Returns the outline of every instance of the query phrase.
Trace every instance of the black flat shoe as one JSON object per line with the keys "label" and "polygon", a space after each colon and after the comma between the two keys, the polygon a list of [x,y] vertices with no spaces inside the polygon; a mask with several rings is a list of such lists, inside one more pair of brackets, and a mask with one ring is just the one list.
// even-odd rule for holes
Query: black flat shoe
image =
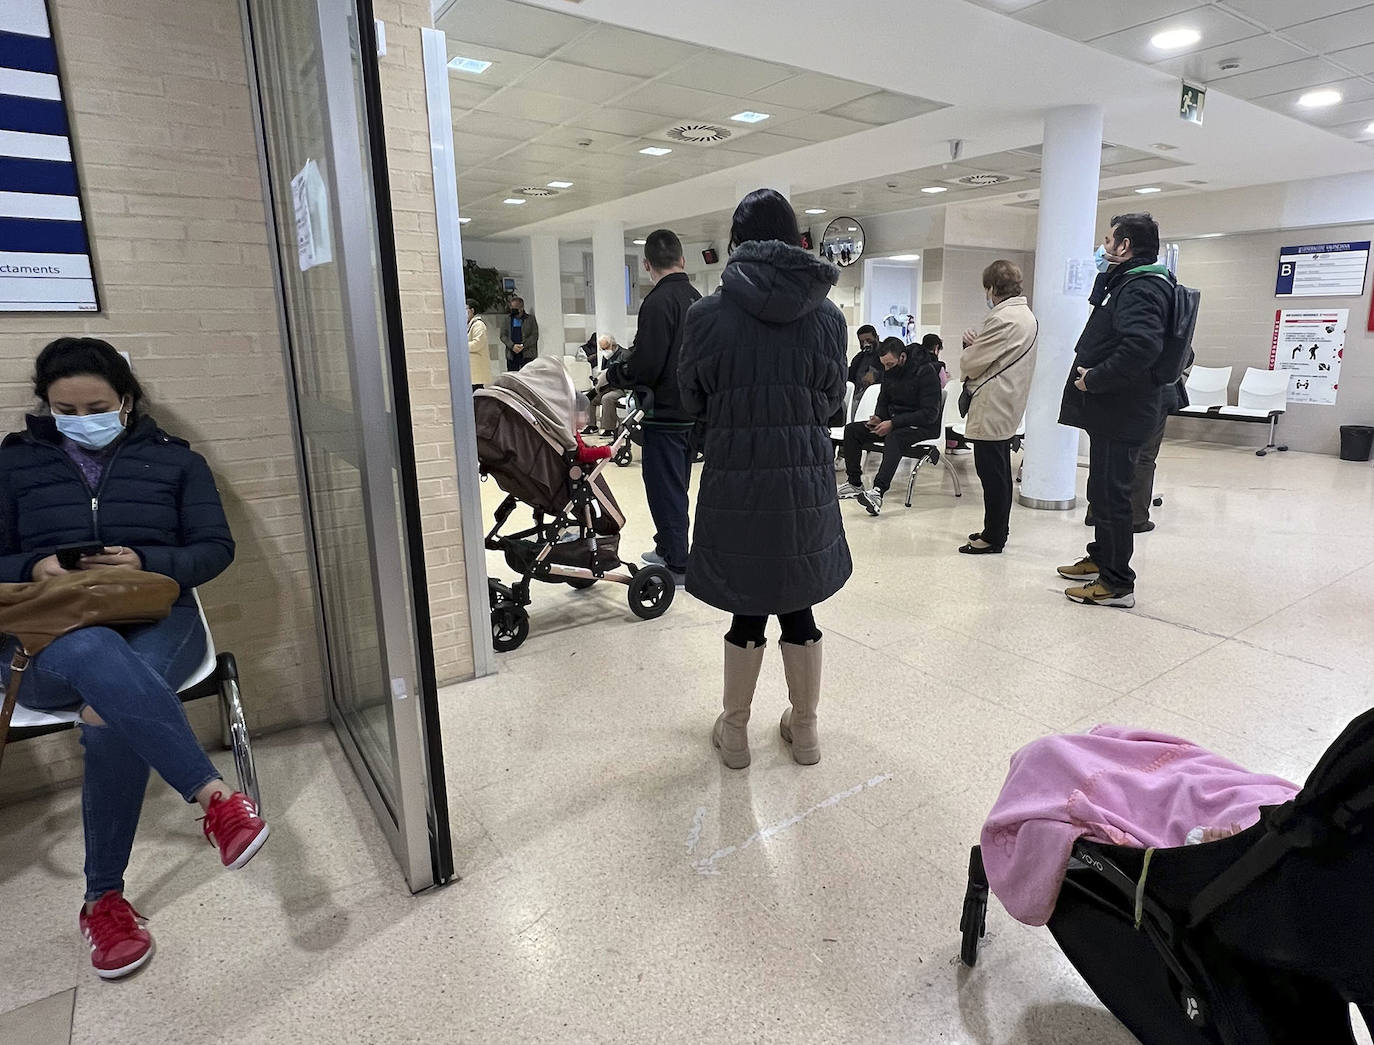
{"label": "black flat shoe", "polygon": [[1003,548],[1001,547],[988,545],[980,548],[973,546],[971,543],[960,546],[958,550],[961,554],[975,555],[1002,554]]}
{"label": "black flat shoe", "polygon": [[969,534],[968,539],[970,542],[975,541],[982,540],[982,533],[980,532]]}

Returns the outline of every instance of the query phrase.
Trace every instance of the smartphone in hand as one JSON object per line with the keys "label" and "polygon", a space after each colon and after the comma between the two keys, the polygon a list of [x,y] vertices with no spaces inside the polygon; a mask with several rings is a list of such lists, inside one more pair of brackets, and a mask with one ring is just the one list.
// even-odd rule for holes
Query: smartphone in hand
{"label": "smartphone in hand", "polygon": [[55,554],[62,568],[69,571],[79,569],[80,561],[85,556],[101,554],[104,550],[104,545],[99,542],[84,542],[61,546],[56,549]]}

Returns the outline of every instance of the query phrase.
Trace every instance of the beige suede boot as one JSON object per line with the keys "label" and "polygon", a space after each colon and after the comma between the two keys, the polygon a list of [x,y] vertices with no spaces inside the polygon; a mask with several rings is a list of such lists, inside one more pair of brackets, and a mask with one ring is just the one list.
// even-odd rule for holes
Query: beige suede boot
{"label": "beige suede boot", "polygon": [[741,648],[726,640],[724,659],[724,674],[723,711],[716,721],[712,731],[712,743],[719,750],[722,761],[728,768],[741,769],[748,767],[751,761],[747,733],[747,728],[752,700],[762,665],[766,644],[752,645],[748,648]]}
{"label": "beige suede boot", "polygon": [[780,643],[785,675],[791,707],[783,713],[780,724],[780,732],[784,741],[791,745],[794,760],[800,765],[814,765],[821,759],[817,726],[817,709],[820,697],[822,665],[822,639],[803,645]]}

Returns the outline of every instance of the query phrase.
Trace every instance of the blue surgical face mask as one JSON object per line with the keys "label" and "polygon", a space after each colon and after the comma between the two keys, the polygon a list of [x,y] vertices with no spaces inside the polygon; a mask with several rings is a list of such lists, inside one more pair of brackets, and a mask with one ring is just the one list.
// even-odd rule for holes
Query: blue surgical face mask
{"label": "blue surgical face mask", "polygon": [[1111,264],[1104,246],[1099,245],[1094,255],[1094,261],[1096,269],[1099,273],[1106,273],[1109,269]]}
{"label": "blue surgical face mask", "polygon": [[997,303],[991,298],[987,296],[986,301],[987,308],[991,310],[995,307]]}
{"label": "blue surgical face mask", "polygon": [[79,445],[88,449],[96,450],[108,447],[124,430],[123,409],[116,411],[82,416],[70,415],[54,415],[54,420],[60,433]]}

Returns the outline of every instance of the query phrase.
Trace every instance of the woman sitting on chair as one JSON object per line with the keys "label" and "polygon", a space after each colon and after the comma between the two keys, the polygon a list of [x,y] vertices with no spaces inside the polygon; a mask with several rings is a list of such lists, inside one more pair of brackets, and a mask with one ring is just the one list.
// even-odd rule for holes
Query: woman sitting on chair
{"label": "woman sitting on chair", "polygon": [[[85,765],[83,792],[86,899],[78,920],[99,977],[113,980],[139,969],[151,956],[152,940],[122,890],[150,767],[189,802],[198,802],[204,811],[204,832],[230,870],[243,867],[267,839],[268,830],[249,797],[229,789],[193,734],[176,691],[206,656],[207,640],[192,589],[217,577],[233,561],[234,545],[213,478],[203,458],[140,412],[142,391],[126,360],[107,343],[93,338],[59,338],[38,356],[33,390],[45,408],[27,418],[27,430],[8,435],[0,446],[0,582],[38,581],[65,572],[55,550],[77,543],[93,546],[74,568],[121,567],[163,574],[179,582],[183,593],[163,622],[124,628],[89,627],[56,639],[31,663],[21,696],[26,707],[48,711],[79,709]],[[0,673],[8,683],[12,641],[3,655]]]}

